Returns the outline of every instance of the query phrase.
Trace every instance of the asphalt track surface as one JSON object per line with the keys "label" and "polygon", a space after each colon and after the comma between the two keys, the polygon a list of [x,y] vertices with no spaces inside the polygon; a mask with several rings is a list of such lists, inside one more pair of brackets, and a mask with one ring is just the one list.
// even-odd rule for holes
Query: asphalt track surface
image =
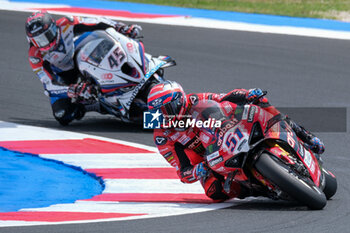
{"label": "asphalt track surface", "polygon": [[[268,96],[272,104],[283,107],[350,107],[350,41],[313,38],[233,31],[141,24],[144,30],[144,39],[146,51],[155,55],[161,54],[170,55],[177,60],[178,66],[166,70],[166,77],[181,83],[187,92],[226,92],[238,87],[248,88],[259,87],[269,91]],[[323,157],[327,167],[337,175],[339,188],[337,193],[322,211],[311,211],[297,204],[261,199],[240,201],[234,206],[230,208],[196,214],[140,220],[78,224],[0,228],[0,232],[52,232],[199,232],[203,233],[222,232],[350,232],[350,183],[349,178],[350,156],[350,136],[346,126],[350,122],[349,117],[344,116],[344,132],[330,132],[318,132],[326,145],[326,152]],[[82,120],[64,128],[58,125],[52,116],[48,100],[38,79],[34,77],[27,60],[27,46],[24,34],[24,23],[28,13],[17,13],[0,10],[0,120],[29,125],[62,129],[153,145],[151,132],[141,130],[138,126],[123,124],[108,116],[89,114]],[[323,117],[319,114],[311,113],[300,120],[307,126]],[[324,126],[332,123],[320,120],[320,130]],[[332,111],[327,112],[332,115]]]}

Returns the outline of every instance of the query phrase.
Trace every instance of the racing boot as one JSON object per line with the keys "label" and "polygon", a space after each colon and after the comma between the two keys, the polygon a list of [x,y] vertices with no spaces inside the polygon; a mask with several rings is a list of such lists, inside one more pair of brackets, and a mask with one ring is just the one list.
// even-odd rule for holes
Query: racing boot
{"label": "racing boot", "polygon": [[205,194],[215,202],[222,202],[231,198],[232,197],[228,196],[226,192],[224,192],[222,184],[222,177],[219,175],[212,172],[209,172],[207,175],[200,178],[201,185],[202,185],[205,191]]}
{"label": "racing boot", "polygon": [[303,127],[299,125],[287,117],[286,119],[289,124],[296,134],[305,144],[305,146],[315,153],[317,154],[321,154],[324,152],[325,148],[324,144],[320,139],[310,132]]}
{"label": "racing boot", "polygon": [[234,179],[235,173],[233,172],[229,174],[226,179],[223,186],[225,192],[230,198],[235,198],[244,199],[244,198],[253,196],[254,197],[263,196],[262,192],[259,191],[254,189],[249,188],[245,185],[242,183],[238,182],[235,180]]}

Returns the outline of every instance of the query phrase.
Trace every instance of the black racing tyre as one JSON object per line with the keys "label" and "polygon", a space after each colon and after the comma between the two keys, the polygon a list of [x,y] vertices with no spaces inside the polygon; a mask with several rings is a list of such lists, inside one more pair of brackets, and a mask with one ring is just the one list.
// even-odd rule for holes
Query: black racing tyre
{"label": "black racing tyre", "polygon": [[262,153],[256,162],[255,166],[258,171],[266,178],[276,185],[283,191],[299,202],[306,205],[311,209],[318,210],[323,209],[327,202],[325,194],[315,185],[311,185],[307,183],[301,179],[295,174],[290,173],[287,168],[274,159],[270,155],[266,153]]}
{"label": "black racing tyre", "polygon": [[323,168],[322,170],[325,176],[325,186],[323,191],[325,194],[328,201],[332,196],[334,196],[337,190],[337,181],[336,177],[327,170]]}
{"label": "black racing tyre", "polygon": [[56,119],[59,123],[61,126],[68,126],[69,124],[72,120],[68,120],[58,119],[56,117]]}
{"label": "black racing tyre", "polygon": [[83,118],[85,114],[85,108],[83,104],[78,103],[71,103],[71,99],[69,98],[65,98],[55,101],[52,105],[52,109],[54,118],[63,126],[66,126],[75,119],[79,120]]}

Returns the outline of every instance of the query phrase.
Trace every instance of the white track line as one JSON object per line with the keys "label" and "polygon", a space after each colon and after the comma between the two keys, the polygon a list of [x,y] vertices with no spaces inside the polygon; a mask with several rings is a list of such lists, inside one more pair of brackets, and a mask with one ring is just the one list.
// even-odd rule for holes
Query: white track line
{"label": "white track line", "polygon": [[203,194],[204,192],[200,182],[198,182],[191,184],[186,184],[182,183],[179,179],[104,179],[106,187],[103,193],[184,193]]}
{"label": "white track line", "polygon": [[[65,212],[93,212],[116,213],[137,213],[160,214],[166,214],[170,211],[180,214],[187,212],[192,209],[196,208],[204,210],[209,210],[208,205],[206,204],[193,204],[171,203],[125,203],[105,202],[80,201],[74,204],[59,204],[44,208],[40,208],[40,211]],[[29,208],[24,211],[38,211],[38,208]]]}
{"label": "white track line", "polygon": [[[55,140],[92,138],[131,146],[148,150],[152,153],[118,153],[96,154],[89,153],[85,154],[42,154],[41,157],[53,159],[85,168],[117,168],[170,167],[163,157],[156,152],[156,148],[139,144],[89,135],[39,127],[27,126],[4,122],[0,121],[0,141],[38,140],[57,139]],[[39,212],[43,211],[56,212],[87,212],[122,213],[141,213],[147,215],[93,220],[65,221],[58,222],[22,221],[0,221],[0,227],[9,226],[44,225],[58,224],[81,223],[116,221],[138,219],[159,217],[202,212],[232,206],[233,202],[205,204],[191,203],[154,203],[106,201],[95,201],[79,200],[74,203],[66,204],[57,204],[42,208],[24,208],[18,212],[25,212],[32,211]],[[182,193],[205,194],[199,182],[191,184],[184,184],[178,179],[104,179],[105,187],[103,194],[114,194],[135,193],[139,194],[146,193],[158,193],[171,194]]]}
{"label": "white track line", "polygon": [[110,153],[112,154],[64,154],[60,155],[48,154],[42,154],[41,157],[46,158],[58,160],[71,165],[78,166],[84,169],[99,168],[134,168],[167,167],[171,167],[161,155],[154,153],[147,153],[143,154],[137,153],[129,153],[131,154],[124,153],[120,154],[116,154]]}

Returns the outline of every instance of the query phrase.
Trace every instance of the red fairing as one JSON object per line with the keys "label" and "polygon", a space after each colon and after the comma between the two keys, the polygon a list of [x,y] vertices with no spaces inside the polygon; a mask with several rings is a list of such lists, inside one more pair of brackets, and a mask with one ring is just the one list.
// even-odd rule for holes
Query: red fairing
{"label": "red fairing", "polygon": [[[263,108],[253,105],[246,105],[240,121],[232,117],[230,119],[229,123],[223,123],[224,127],[221,128],[221,131],[218,137],[218,143],[220,147],[219,153],[215,154],[215,153],[207,156],[208,163],[213,170],[223,175],[225,175],[238,169],[238,173],[243,172],[241,169],[233,168],[229,168],[224,165],[227,160],[231,158],[233,154],[237,154],[242,151],[237,151],[237,147],[245,140],[249,138],[253,126],[253,122],[259,122],[262,127],[263,133],[268,126],[268,121],[273,121],[273,118],[279,115],[270,113],[276,113],[275,108]],[[317,160],[312,151],[303,147],[303,143],[297,136],[290,126],[284,121],[277,121],[268,129],[264,136],[265,139],[278,139],[285,142],[294,150],[310,173],[311,178],[318,187],[320,184],[321,169],[318,164]],[[288,157],[289,153],[287,152],[277,144],[271,144],[270,147],[266,148],[268,151],[290,164],[294,164],[294,161]],[[226,101],[219,104],[227,116],[232,116],[232,112],[235,112],[237,105]],[[212,141],[211,135],[207,133],[208,141]]]}
{"label": "red fairing", "polygon": [[[308,149],[303,146],[303,142],[299,139],[289,125],[282,126],[282,121],[272,126],[266,133],[265,138],[278,139],[287,142],[290,147],[294,150],[304,164],[308,170],[312,180],[314,181],[317,186],[319,186],[320,182],[321,170],[319,166],[316,158],[312,151]],[[270,148],[269,149],[271,153],[291,164],[295,163],[289,159],[285,153],[276,153],[279,151],[274,147]]]}
{"label": "red fairing", "polygon": [[[229,167],[224,165],[226,161],[232,158],[232,155],[235,151],[235,147],[240,144],[244,140],[249,137],[249,132],[251,131],[252,125],[251,123],[243,124],[237,127],[239,121],[233,117],[238,105],[227,101],[225,101],[220,103],[220,108],[223,112],[228,118],[227,120],[222,122],[220,131],[219,131],[214,134],[202,131],[200,137],[204,139],[202,140],[204,147],[208,147],[210,145],[214,143],[220,147],[219,151],[215,151],[214,153],[207,155],[206,159],[211,169],[224,176],[226,176],[230,173],[235,172],[235,181],[245,181],[248,179],[241,168]],[[228,137],[227,134],[231,134]],[[248,114],[247,117],[248,120]]]}

